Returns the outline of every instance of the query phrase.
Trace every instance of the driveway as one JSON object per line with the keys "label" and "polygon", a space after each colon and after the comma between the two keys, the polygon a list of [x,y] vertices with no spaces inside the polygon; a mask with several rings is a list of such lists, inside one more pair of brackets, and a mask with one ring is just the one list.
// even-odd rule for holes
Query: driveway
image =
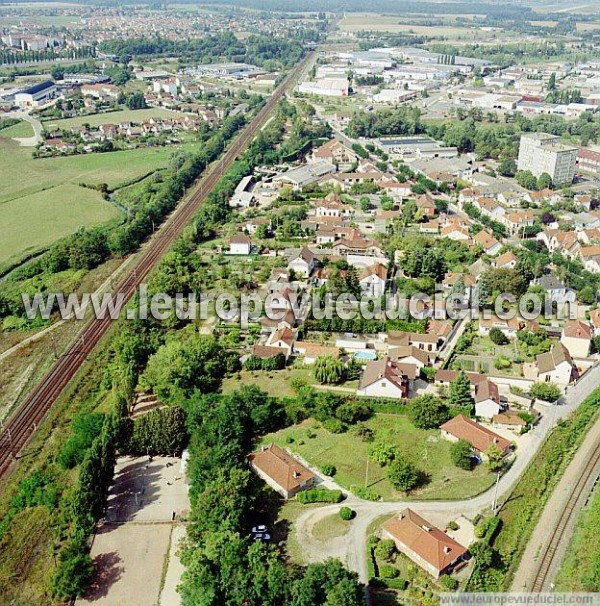
{"label": "driveway", "polygon": [[[326,542],[319,541],[312,535],[312,529],[317,522],[339,511],[340,504],[312,508],[300,515],[295,524],[296,537],[309,561],[321,561],[329,557],[337,557],[347,564],[350,569],[356,571],[363,583],[367,583],[366,539],[368,526],[379,517],[393,515],[408,506],[434,523],[443,526],[449,521],[457,519],[461,515],[471,519],[477,514],[492,507],[496,490],[495,486],[475,497],[458,501],[369,502],[350,494],[343,504],[352,508],[357,514],[347,534]],[[546,408],[538,425],[522,438],[517,454],[511,467],[499,480],[497,488],[497,496],[499,505],[509,496],[514,486],[537,452],[548,434],[558,421],[565,418],[575,410],[579,405],[600,383],[600,366],[595,366],[576,384],[570,387],[567,394],[561,400],[559,405]],[[335,487],[335,483],[329,480],[329,487]]]}
{"label": "driveway", "polygon": [[21,120],[28,122],[32,127],[34,131],[34,136],[25,138],[14,138],[22,147],[34,147],[43,140],[42,136],[43,128],[41,122],[36,118],[24,111],[16,111],[5,114],[5,118],[9,118]]}

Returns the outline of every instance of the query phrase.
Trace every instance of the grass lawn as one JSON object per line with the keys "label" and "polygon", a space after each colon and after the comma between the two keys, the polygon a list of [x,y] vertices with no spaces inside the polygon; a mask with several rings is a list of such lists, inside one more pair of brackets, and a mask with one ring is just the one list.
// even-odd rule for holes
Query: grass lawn
{"label": "grass lawn", "polygon": [[338,513],[336,513],[322,519],[315,524],[312,530],[313,537],[322,542],[327,542],[328,540],[343,536],[349,531],[352,523],[352,521],[348,521],[342,520]]}
{"label": "grass lawn", "polygon": [[308,384],[312,384],[314,380],[311,368],[302,366],[292,366],[282,370],[270,372],[258,371],[249,371],[243,370],[234,377],[230,377],[225,379],[222,384],[222,393],[230,393],[238,389],[244,385],[255,385],[272,396],[283,397],[294,396],[295,393],[291,386],[292,379],[297,378],[305,379]]}
{"label": "grass lawn", "polygon": [[100,224],[119,216],[120,212],[117,208],[102,198],[99,192],[69,184],[64,184],[53,188],[0,204],[0,231],[2,235],[0,242],[0,264],[17,255],[21,255],[29,249],[37,249],[48,245],[58,239],[71,233],[80,227]]}
{"label": "grass lawn", "polygon": [[20,121],[19,123],[4,129],[0,130],[0,136],[7,138],[26,138],[34,136],[34,132],[32,126],[26,121]]}
{"label": "grass lawn", "polygon": [[76,127],[85,124],[92,126],[97,126],[103,124],[115,124],[128,121],[138,123],[153,117],[156,118],[170,118],[181,117],[183,113],[166,110],[161,108],[147,108],[149,109],[129,110],[122,110],[102,113],[58,120],[52,119],[43,122],[46,129],[53,127],[57,127],[62,129]]}
{"label": "grass lawn", "polygon": [[[429,484],[409,495],[413,499],[460,499],[478,494],[493,484],[494,476],[481,467],[470,472],[458,469],[450,462],[450,442],[441,439],[438,430],[425,431],[417,429],[404,415],[378,414],[365,423],[375,432],[375,442],[381,442],[395,446],[412,462],[430,477]],[[308,420],[302,423],[264,437],[263,443],[274,442],[298,454],[317,468],[329,463],[336,467],[335,481],[347,489],[353,485],[364,486],[367,468],[367,450],[369,445],[350,433],[334,434],[327,431],[314,421]],[[386,470],[369,460],[368,485],[385,500],[405,500],[407,495],[394,489],[387,479]],[[295,441],[288,443],[290,437]],[[315,437],[309,438],[309,433]]]}

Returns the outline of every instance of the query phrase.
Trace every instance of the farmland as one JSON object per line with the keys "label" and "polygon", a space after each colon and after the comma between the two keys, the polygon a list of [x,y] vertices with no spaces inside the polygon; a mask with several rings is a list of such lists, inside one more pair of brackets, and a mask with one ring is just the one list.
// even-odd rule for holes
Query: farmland
{"label": "farmland", "polygon": [[369,31],[399,33],[412,33],[416,35],[440,36],[444,36],[449,39],[473,35],[482,35],[478,30],[474,30],[467,27],[455,26],[439,26],[417,25],[402,22],[398,17],[368,14],[357,14],[349,14],[341,20],[339,26],[342,31],[350,32]]}
{"label": "farmland", "polygon": [[111,190],[167,165],[175,147],[143,148],[119,152],[34,159],[30,148],[21,147],[9,137],[16,136],[29,136],[29,125],[18,124],[0,132],[0,163],[4,176],[0,190],[0,226],[3,236],[0,246],[0,263],[22,255],[25,251],[45,246],[83,226],[98,225],[119,217],[120,211],[104,199],[99,192],[81,185],[96,186],[105,182]]}

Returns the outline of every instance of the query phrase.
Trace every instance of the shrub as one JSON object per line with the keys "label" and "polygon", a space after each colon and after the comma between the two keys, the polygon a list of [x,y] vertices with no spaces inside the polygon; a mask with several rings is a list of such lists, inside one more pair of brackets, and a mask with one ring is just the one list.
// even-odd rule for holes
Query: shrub
{"label": "shrub", "polygon": [[391,579],[396,578],[400,575],[398,569],[393,566],[389,564],[381,564],[379,567],[379,574],[380,578],[387,579]]}
{"label": "shrub", "polygon": [[399,577],[391,579],[386,579],[385,584],[388,588],[403,591],[405,590],[409,582]]}
{"label": "shrub", "polygon": [[419,482],[419,472],[416,467],[402,457],[397,456],[394,461],[390,464],[388,471],[388,478],[393,487],[399,490],[407,492],[411,490],[417,486]]}
{"label": "shrub", "polygon": [[470,470],[472,466],[472,452],[471,445],[465,440],[459,440],[451,445],[450,450],[450,457],[453,464],[461,469]]}
{"label": "shrub", "polygon": [[456,531],[457,530],[460,528],[456,521],[451,521],[447,524],[447,528],[450,530]]}
{"label": "shrub", "polygon": [[[324,429],[325,429],[331,433],[338,434],[346,432],[346,427],[344,423],[338,419],[325,419],[322,424]],[[314,435],[308,437],[315,437]]]}
{"label": "shrub", "polygon": [[490,330],[489,335],[491,341],[495,344],[500,346],[508,343],[509,341],[501,329],[495,327]]}
{"label": "shrub", "polygon": [[448,575],[442,575],[439,580],[443,588],[450,591],[455,591],[458,587],[458,582],[455,578]]}
{"label": "shrub", "polygon": [[349,507],[342,507],[339,512],[340,518],[345,521],[349,521],[354,518],[355,512]]}
{"label": "shrub", "polygon": [[396,552],[396,547],[394,541],[391,539],[382,539],[377,545],[375,550],[375,554],[378,559],[387,562],[391,562],[393,557]]}
{"label": "shrub", "polygon": [[379,501],[381,497],[373,488],[369,487],[359,486],[355,485],[351,485],[350,488],[351,492],[355,494],[359,498],[370,501]]}
{"label": "shrub", "polygon": [[334,476],[336,473],[336,468],[334,465],[330,464],[325,464],[321,467],[321,471],[324,475],[329,476]]}
{"label": "shrub", "polygon": [[303,504],[320,503],[339,503],[343,497],[341,490],[332,490],[324,488],[318,488],[316,489],[312,489],[300,492],[296,497],[298,501]]}
{"label": "shrub", "polygon": [[531,388],[530,392],[532,396],[538,399],[548,402],[556,402],[560,398],[561,392],[559,388],[555,385],[551,383],[535,383]]}

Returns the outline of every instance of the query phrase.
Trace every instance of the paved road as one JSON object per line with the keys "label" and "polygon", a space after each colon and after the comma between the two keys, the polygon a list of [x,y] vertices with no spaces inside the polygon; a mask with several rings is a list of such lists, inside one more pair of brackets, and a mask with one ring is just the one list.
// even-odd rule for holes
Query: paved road
{"label": "paved road", "polygon": [[[491,508],[494,500],[495,486],[482,494],[470,499],[455,501],[370,502],[359,499],[353,495],[349,495],[345,503],[358,513],[348,533],[331,541],[321,542],[313,537],[312,530],[315,523],[339,510],[340,505],[332,505],[308,510],[296,520],[295,531],[307,560],[318,561],[331,557],[338,557],[351,569],[358,572],[362,582],[367,582],[366,542],[368,526],[380,516],[390,516],[408,506],[435,523],[441,523],[457,518],[461,515],[472,518],[479,512]],[[511,492],[514,486],[535,455],[551,429],[560,420],[572,413],[578,406],[600,384],[600,367],[596,366],[591,370],[575,385],[571,386],[566,396],[561,399],[560,405],[549,407],[536,427],[522,438],[514,463],[498,482],[498,503],[501,505]]]}
{"label": "paved road", "polygon": [[22,147],[34,147],[43,140],[42,137],[43,128],[41,122],[27,112],[23,111],[15,111],[4,115],[5,118],[9,118],[27,121],[32,127],[34,131],[34,136],[25,138],[14,138]]}

